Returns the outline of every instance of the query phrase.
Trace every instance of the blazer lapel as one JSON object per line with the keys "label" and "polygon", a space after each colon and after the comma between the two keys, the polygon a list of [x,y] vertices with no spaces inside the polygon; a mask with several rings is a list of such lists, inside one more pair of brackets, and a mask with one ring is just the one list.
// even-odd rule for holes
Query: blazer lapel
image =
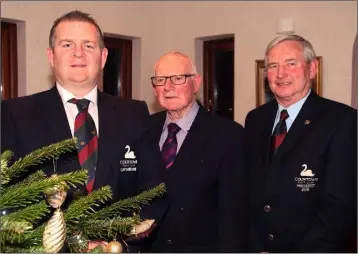
{"label": "blazer lapel", "polygon": [[105,180],[106,174],[103,170],[111,167],[111,162],[107,161],[103,159],[103,155],[116,148],[111,147],[111,136],[116,135],[121,132],[120,126],[115,123],[119,120],[112,117],[118,115],[118,118],[121,118],[118,114],[112,112],[115,110],[115,105],[114,101],[105,98],[106,94],[98,90],[98,110],[99,124],[98,147],[98,156],[95,179],[94,188],[95,189],[102,186],[102,182]]}
{"label": "blazer lapel", "polygon": [[48,96],[44,96],[41,102],[43,111],[42,117],[47,120],[48,125],[44,126],[45,132],[43,133],[48,133],[47,137],[50,138],[50,142],[56,142],[71,138],[72,136],[68,122],[66,114],[62,100],[55,86],[48,91]]}
{"label": "blazer lapel", "polygon": [[264,165],[268,165],[269,164],[271,159],[272,141],[272,134],[273,126],[275,121],[276,115],[278,108],[278,104],[275,102],[270,103],[272,104],[267,105],[267,111],[264,113],[261,125],[262,125],[262,131],[260,135],[260,139],[261,143],[259,146],[262,152],[259,154],[261,154]]}
{"label": "blazer lapel", "polygon": [[172,170],[179,166],[182,162],[186,163],[194,157],[199,156],[200,151],[202,151],[205,145],[204,145],[209,138],[210,131],[205,131],[208,127],[208,123],[207,118],[208,114],[202,106],[199,106],[199,110],[197,115],[178,153],[174,163],[170,170]]}
{"label": "blazer lapel", "polygon": [[276,155],[274,157],[272,161],[278,161],[294,147],[298,142],[302,138],[306,136],[307,129],[309,131],[309,126],[305,122],[306,120],[310,120],[314,117],[315,113],[318,109],[315,105],[319,97],[319,96],[313,92],[315,91],[311,91],[311,93],[302,107],[299,113],[293,123]]}

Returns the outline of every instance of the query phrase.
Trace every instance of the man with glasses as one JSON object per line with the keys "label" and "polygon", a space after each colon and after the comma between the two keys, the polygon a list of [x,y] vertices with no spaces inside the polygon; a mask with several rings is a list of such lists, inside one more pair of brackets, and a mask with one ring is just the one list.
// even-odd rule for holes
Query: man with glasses
{"label": "man with glasses", "polygon": [[[151,185],[164,181],[167,187],[167,193],[162,200],[156,201],[149,207],[153,213],[146,218],[156,218],[157,226],[148,239],[149,246],[146,250],[153,252],[245,252],[246,239],[248,230],[248,210],[247,173],[246,164],[243,147],[243,130],[242,126],[233,121],[209,114],[196,100],[202,78],[196,71],[194,65],[187,56],[177,52],[165,54],[155,65],[155,76],[151,78],[153,89],[158,102],[165,110],[151,116],[151,123],[149,128],[142,138],[138,155],[139,160],[139,176],[141,183],[146,182],[146,186],[142,185],[142,189],[146,189]],[[159,218],[154,215],[165,214]]]}

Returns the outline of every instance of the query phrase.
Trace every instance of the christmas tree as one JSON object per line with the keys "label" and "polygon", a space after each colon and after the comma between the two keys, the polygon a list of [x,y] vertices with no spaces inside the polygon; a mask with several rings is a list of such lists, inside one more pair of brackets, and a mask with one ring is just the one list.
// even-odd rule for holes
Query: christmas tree
{"label": "christmas tree", "polygon": [[[87,252],[89,240],[99,239],[107,241],[113,240],[120,236],[124,236],[132,234],[135,227],[142,224],[139,215],[142,205],[148,204],[151,200],[165,194],[165,185],[161,184],[134,197],[121,200],[110,205],[100,206],[112,198],[111,188],[106,186],[85,195],[80,192],[75,193],[74,198],[67,208],[62,211],[60,206],[65,200],[68,188],[86,184],[87,178],[87,170],[83,169],[64,174],[55,174],[49,177],[41,170],[32,173],[25,179],[14,184],[14,180],[31,166],[38,166],[47,160],[57,160],[62,154],[76,149],[75,139],[68,139],[36,150],[12,163],[13,152],[9,151],[3,152],[1,156],[1,184],[0,188],[1,194],[0,200],[1,222],[0,241],[1,252],[20,252],[24,253],[35,252],[59,252],[65,244],[71,252]],[[113,251],[117,250],[121,252],[122,247],[118,242],[114,241],[109,244]],[[107,251],[100,246],[92,251],[104,252]],[[129,217],[121,216],[125,212],[132,212],[133,216]],[[49,215],[53,215],[47,222],[40,222]]]}

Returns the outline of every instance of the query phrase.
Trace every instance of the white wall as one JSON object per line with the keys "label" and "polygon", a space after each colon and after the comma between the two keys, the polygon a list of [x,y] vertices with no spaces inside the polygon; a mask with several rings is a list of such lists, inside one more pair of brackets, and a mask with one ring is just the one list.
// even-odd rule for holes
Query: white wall
{"label": "white wall", "polygon": [[329,1],[325,2],[289,1],[266,2],[219,1],[145,2],[141,1],[123,2],[65,2],[34,2],[2,1],[1,6],[1,17],[16,20],[25,21],[26,29],[25,39],[26,45],[25,67],[26,71],[21,95],[30,94],[44,90],[52,86],[48,78],[50,74],[45,52],[48,42],[49,31],[55,18],[68,11],[78,9],[91,13],[98,21],[104,32],[129,36],[139,38],[136,42],[135,52],[136,56],[133,73],[133,97],[147,102],[152,113],[157,110],[150,83],[149,78],[153,73],[153,66],[156,60],[163,54],[169,51],[176,50],[182,51],[194,59],[199,67],[201,59],[197,59],[195,44],[195,38],[225,34],[235,34],[235,120],[243,124],[247,112],[255,107],[255,60],[263,58],[266,45],[275,35],[276,23],[277,19],[288,17],[295,18],[296,33],[305,37],[311,41],[316,50],[317,55],[323,56],[323,96],[348,104],[351,104],[352,86],[352,51],[354,40],[357,30],[357,3],[352,1]]}

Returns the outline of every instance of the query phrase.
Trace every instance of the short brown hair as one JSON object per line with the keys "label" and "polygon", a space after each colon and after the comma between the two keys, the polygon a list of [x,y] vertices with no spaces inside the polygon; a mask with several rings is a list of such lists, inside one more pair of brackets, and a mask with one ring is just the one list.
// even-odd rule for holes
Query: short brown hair
{"label": "short brown hair", "polygon": [[49,46],[53,51],[54,47],[54,37],[56,28],[61,22],[66,21],[80,21],[89,23],[95,26],[99,36],[99,45],[102,50],[105,46],[104,43],[103,34],[100,27],[99,26],[94,18],[93,18],[88,14],[78,10],[75,10],[68,13],[67,13],[60,17],[55,20],[53,25],[50,31],[49,40]]}

